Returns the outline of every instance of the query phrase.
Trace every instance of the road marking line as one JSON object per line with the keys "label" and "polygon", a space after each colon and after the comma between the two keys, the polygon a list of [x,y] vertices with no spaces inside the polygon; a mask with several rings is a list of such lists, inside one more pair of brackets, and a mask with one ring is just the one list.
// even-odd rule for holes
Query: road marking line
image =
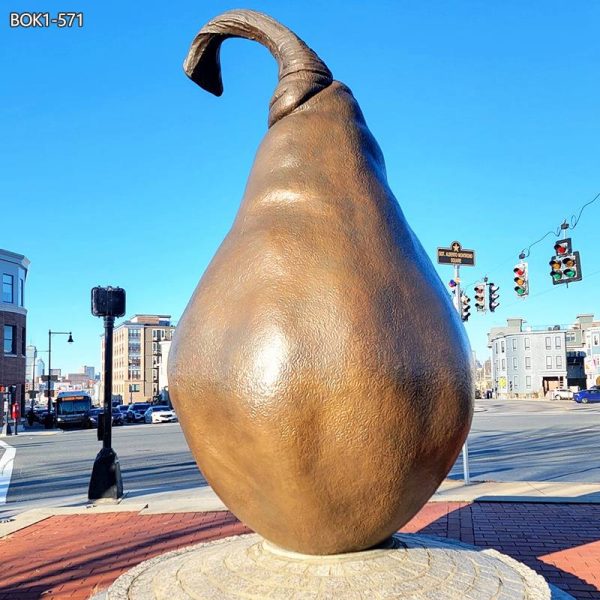
{"label": "road marking line", "polygon": [[5,504],[10,484],[16,451],[16,448],[9,445],[4,442],[0,441],[0,447],[4,448],[4,452],[0,460],[0,505]]}

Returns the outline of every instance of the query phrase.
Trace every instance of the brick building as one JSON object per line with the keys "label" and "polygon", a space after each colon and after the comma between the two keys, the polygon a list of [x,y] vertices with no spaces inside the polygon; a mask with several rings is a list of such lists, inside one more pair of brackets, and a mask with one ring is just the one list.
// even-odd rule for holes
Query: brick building
{"label": "brick building", "polygon": [[5,250],[0,249],[0,334],[2,338],[2,345],[0,349],[0,386],[16,386],[16,400],[21,403],[21,407],[23,411],[25,396],[26,330],[25,283],[29,261],[25,256]]}

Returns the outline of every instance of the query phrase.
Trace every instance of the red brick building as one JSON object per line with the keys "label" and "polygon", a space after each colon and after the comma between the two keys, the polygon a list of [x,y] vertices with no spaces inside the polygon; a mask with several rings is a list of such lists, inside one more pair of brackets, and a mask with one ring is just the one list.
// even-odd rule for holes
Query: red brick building
{"label": "red brick building", "polygon": [[16,399],[20,404],[23,411],[25,379],[26,329],[25,288],[25,282],[30,261],[23,255],[0,249],[0,337],[2,341],[0,348],[0,386],[16,386]]}

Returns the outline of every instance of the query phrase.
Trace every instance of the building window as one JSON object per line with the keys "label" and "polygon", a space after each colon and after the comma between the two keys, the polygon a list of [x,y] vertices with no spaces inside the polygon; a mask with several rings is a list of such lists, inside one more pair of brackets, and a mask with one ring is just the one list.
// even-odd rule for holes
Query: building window
{"label": "building window", "polygon": [[495,349],[497,355],[499,352],[499,348],[498,341],[496,341],[495,344]]}
{"label": "building window", "polygon": [[516,376],[514,376],[513,380],[514,384],[514,387],[517,388],[518,386],[518,377]]}
{"label": "building window", "polygon": [[19,288],[18,303],[20,307],[24,306],[24,291],[25,271],[21,268],[20,267],[18,271],[19,283]]}
{"label": "building window", "polygon": [[593,346],[599,346],[600,344],[600,335],[596,333],[594,333],[593,336]]}
{"label": "building window", "polygon": [[552,357],[550,356],[546,356],[546,369],[552,369]]}
{"label": "building window", "polygon": [[26,328],[23,328],[22,331],[21,348],[21,352],[23,356],[26,356]]}
{"label": "building window", "polygon": [[555,336],[555,347],[556,349],[560,349],[561,347],[561,337],[559,336]]}
{"label": "building window", "polygon": [[530,347],[530,339],[529,337],[525,337],[524,340],[524,345],[525,349],[529,349]]}
{"label": "building window", "polygon": [[513,338],[512,341],[512,349],[515,350],[517,349],[517,338]]}
{"label": "building window", "polygon": [[13,303],[14,301],[13,280],[13,276],[9,274],[3,274],[2,279],[2,302],[7,303]]}
{"label": "building window", "polygon": [[567,343],[572,343],[576,342],[576,336],[575,332],[567,332],[566,335],[566,339]]}
{"label": "building window", "polygon": [[503,339],[501,342],[501,352],[504,353],[505,351],[505,343]]}
{"label": "building window", "polygon": [[562,358],[561,356],[557,356],[556,359],[556,368],[558,369],[562,369]]}
{"label": "building window", "polygon": [[513,368],[516,369],[517,369],[517,358],[515,357],[513,357]]}
{"label": "building window", "polygon": [[545,348],[548,350],[552,349],[551,348],[551,338],[549,337],[545,337]]}
{"label": "building window", "polygon": [[502,362],[502,370],[505,370],[506,368],[506,361],[503,357]]}
{"label": "building window", "polygon": [[527,356],[526,358],[525,356],[525,367],[526,369],[530,369],[531,367],[531,357]]}
{"label": "building window", "polygon": [[4,341],[3,344],[4,354],[16,355],[16,327],[11,325],[4,325],[3,330],[3,337]]}
{"label": "building window", "polygon": [[531,386],[531,376],[526,376],[526,387],[530,388]]}

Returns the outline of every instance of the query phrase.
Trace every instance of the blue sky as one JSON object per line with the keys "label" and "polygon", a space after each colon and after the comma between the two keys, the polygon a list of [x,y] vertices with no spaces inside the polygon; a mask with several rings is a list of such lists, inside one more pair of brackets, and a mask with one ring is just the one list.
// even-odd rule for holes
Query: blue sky
{"label": "blue sky", "polygon": [[[90,315],[89,294],[94,285],[121,285],[128,292],[128,313],[159,312],[179,317],[203,272],[234,219],[257,146],[265,132],[269,98],[276,84],[276,64],[264,47],[245,40],[228,40],[221,51],[225,93],[220,99],[205,93],[186,78],[180,66],[198,29],[213,16],[236,5],[220,2],[139,3],[22,1],[5,2],[0,20],[1,105],[0,184],[2,233],[0,247],[25,254],[31,261],[27,292],[29,341],[46,350],[48,329],[73,331],[74,345],[55,337],[52,365],[71,372],[86,363],[99,366],[101,322]],[[472,315],[466,329],[479,358],[487,357],[485,332],[512,316],[523,316],[533,327],[571,322],[578,313],[593,312],[600,318],[600,253],[598,249],[600,201],[586,208],[571,237],[582,258],[584,281],[568,286],[552,286],[548,267],[555,236],[533,247],[529,258],[532,296],[519,301],[512,290],[512,270],[521,249],[555,228],[600,191],[600,46],[597,42],[600,6],[598,2],[529,1],[330,1],[324,2],[249,2],[244,6],[269,13],[297,32],[326,62],[335,76],[352,89],[385,156],[390,184],[407,218],[433,261],[437,248],[456,240],[477,252],[477,266],[463,269],[462,280],[470,285],[485,275],[501,286],[501,306],[494,314]],[[85,13],[83,29],[9,29],[8,11],[56,11],[72,9]],[[451,278],[451,267],[437,268],[445,283]]]}

